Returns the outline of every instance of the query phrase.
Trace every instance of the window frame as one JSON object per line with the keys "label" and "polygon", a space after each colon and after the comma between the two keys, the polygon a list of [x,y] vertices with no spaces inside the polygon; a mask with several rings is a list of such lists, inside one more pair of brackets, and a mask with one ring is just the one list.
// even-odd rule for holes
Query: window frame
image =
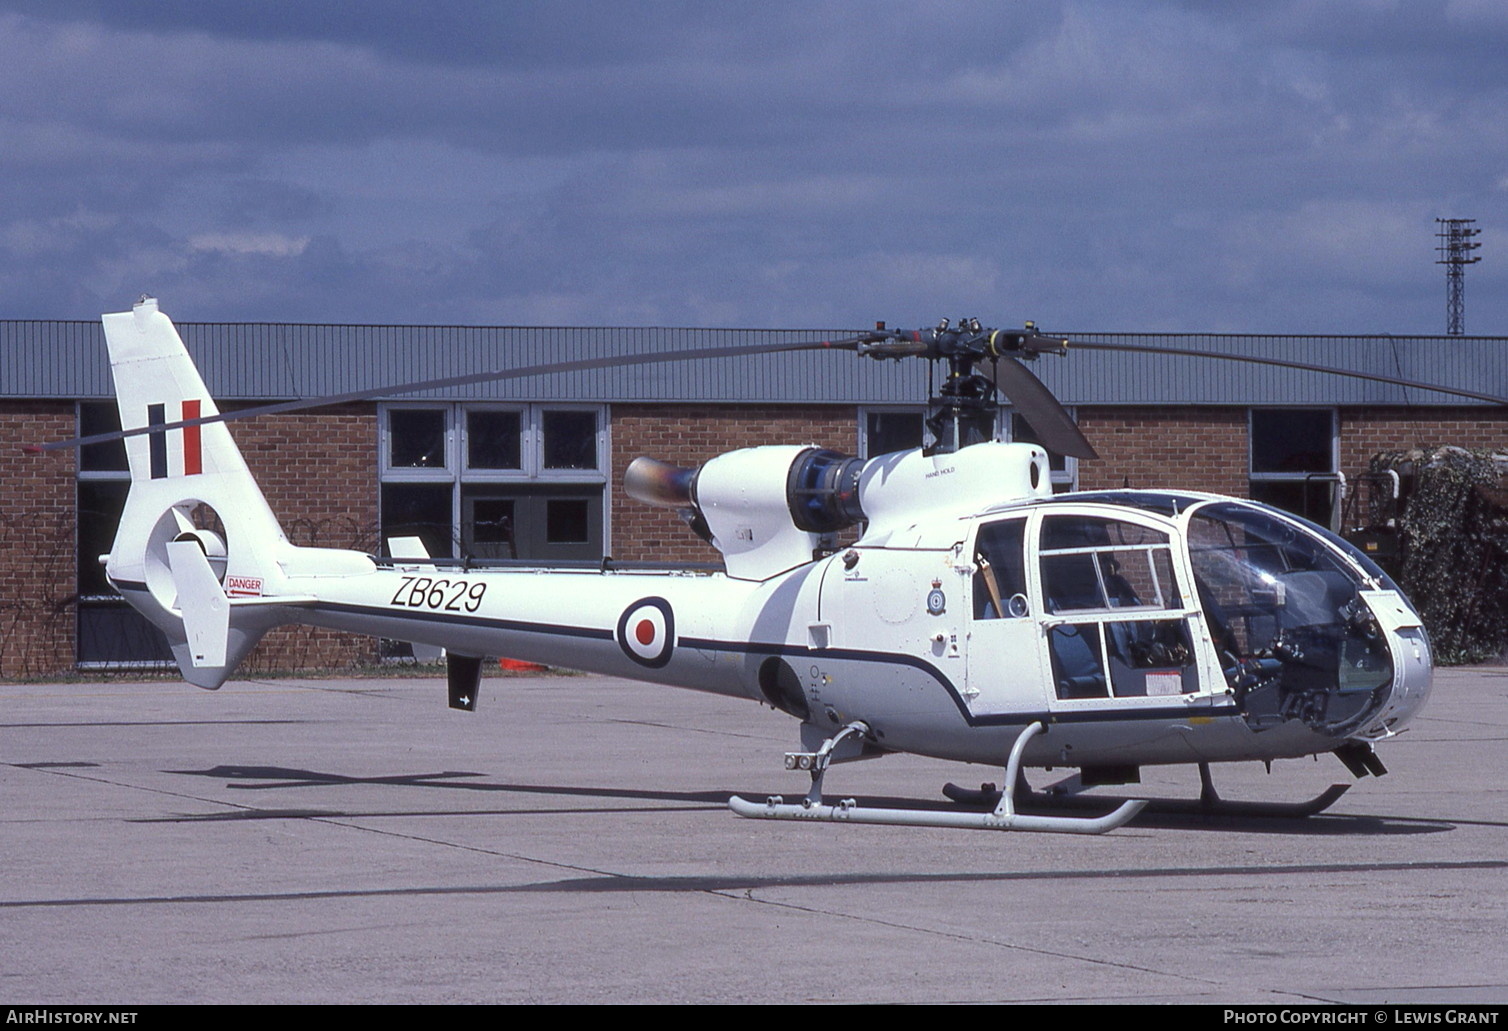
{"label": "window frame", "polygon": [[[379,476],[382,481],[441,482],[455,478],[457,471],[457,456],[455,414],[456,406],[452,403],[420,402],[384,402],[378,404],[379,450]],[[433,410],[443,412],[445,417],[444,438],[444,462],[439,466],[415,466],[395,465],[392,461],[392,432],[388,414],[398,410]]]}
{"label": "window frame", "polygon": [[[858,407],[858,442],[859,456],[866,459],[878,457],[871,452],[869,421],[871,415],[901,414],[918,416],[922,421],[922,443],[918,446],[927,447],[935,441],[928,431],[925,420],[929,410],[926,406],[904,405],[870,405]],[[1072,456],[1049,454],[1049,459],[1063,461],[1063,469],[1051,468],[1050,479],[1054,493],[1066,493],[1078,490],[1078,459]],[[1020,414],[1014,406],[1002,404],[997,411],[994,439],[1003,442],[1015,442],[1015,418]],[[1075,415],[1074,408],[1067,407],[1070,417]]]}
{"label": "window frame", "polygon": [[[905,405],[872,405],[858,407],[858,443],[859,457],[866,459],[878,457],[870,448],[870,415],[913,415],[920,419],[922,432],[920,447],[927,447],[933,440],[926,426],[927,410],[925,406]],[[882,454],[894,452],[879,452]]]}
{"label": "window frame", "polygon": [[[502,482],[526,480],[530,479],[530,459],[532,442],[529,405],[518,403],[469,403],[456,406],[454,423],[457,440],[458,474],[469,482]],[[472,412],[513,412],[519,414],[519,467],[515,469],[472,467],[470,463],[470,425],[468,415]]]}
{"label": "window frame", "polygon": [[[1340,426],[1339,409],[1334,406],[1312,405],[1294,405],[1290,406],[1254,406],[1247,409],[1247,495],[1254,500],[1254,484],[1295,484],[1302,485],[1312,482],[1323,482],[1330,484],[1330,514],[1323,524],[1334,530],[1338,530],[1343,502],[1344,477],[1340,470]],[[1256,418],[1258,413],[1300,412],[1325,413],[1329,416],[1330,424],[1327,470],[1292,472],[1257,471],[1255,467],[1256,437]],[[1300,512],[1289,512],[1302,518],[1311,518]]]}
{"label": "window frame", "polygon": [[[530,416],[525,434],[529,449],[525,464],[532,460],[534,464],[532,475],[535,480],[574,482],[597,482],[606,483],[609,458],[606,406],[580,403],[536,403],[530,406]],[[548,412],[570,412],[588,411],[596,413],[595,452],[595,467],[591,469],[548,468],[544,463],[544,415]]]}
{"label": "window frame", "polygon": [[[462,546],[468,486],[490,485],[520,488],[557,486],[562,487],[589,486],[602,488],[601,511],[601,551],[607,555],[611,539],[611,500],[606,489],[609,477],[610,450],[610,409],[606,404],[541,402],[396,401],[378,403],[379,451],[378,526],[385,527],[387,514],[381,498],[387,485],[448,485],[450,496],[450,534],[452,554]],[[387,412],[404,409],[444,410],[446,414],[445,464],[432,467],[395,466],[391,461],[391,427]],[[520,469],[474,468],[470,467],[467,414],[472,411],[511,411],[520,413]],[[543,430],[545,412],[592,412],[596,418],[595,469],[545,468]],[[379,553],[386,549],[385,529],[378,544]]]}

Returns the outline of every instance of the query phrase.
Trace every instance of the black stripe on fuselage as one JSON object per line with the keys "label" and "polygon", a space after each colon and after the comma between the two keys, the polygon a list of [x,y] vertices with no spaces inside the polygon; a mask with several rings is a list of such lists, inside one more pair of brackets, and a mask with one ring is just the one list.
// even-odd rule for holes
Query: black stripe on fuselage
{"label": "black stripe on fuselage", "polygon": [[[723,641],[701,638],[679,638],[674,645],[679,648],[735,654],[781,656],[899,665],[913,668],[931,677],[946,691],[966,724],[972,727],[1023,725],[1038,721],[1061,724],[1164,720],[1237,715],[1235,706],[1220,706],[1192,713],[1186,705],[1055,712],[1044,710],[978,716],[970,712],[955,684],[938,667],[918,657],[899,653],[832,648],[814,651],[803,646],[777,643]],[[468,614],[454,614],[347,603],[319,602],[312,608],[355,615],[381,616],[579,639],[613,641],[616,637],[611,629],[534,622]],[[145,583],[115,581],[119,590],[146,590]]]}
{"label": "black stripe on fuselage", "polygon": [[322,610],[361,615],[381,615],[393,618],[416,619],[424,621],[546,635],[614,641],[614,632],[610,629],[538,623],[467,614],[456,614],[417,609],[373,606],[350,603],[321,602],[312,607]]}
{"label": "black stripe on fuselage", "polygon": [[[1024,725],[1038,721],[1049,723],[1085,723],[1184,719],[1191,715],[1187,706],[1161,706],[1092,711],[1027,711],[1003,714],[977,715],[970,712],[959,691],[943,671],[924,659],[907,654],[832,648],[816,651],[797,645],[748,642],[723,642],[704,639],[681,639],[677,645],[701,650],[878,663],[889,665],[903,665],[926,673],[945,689],[968,726]],[[1237,712],[1232,705],[1192,715],[1233,715]]]}

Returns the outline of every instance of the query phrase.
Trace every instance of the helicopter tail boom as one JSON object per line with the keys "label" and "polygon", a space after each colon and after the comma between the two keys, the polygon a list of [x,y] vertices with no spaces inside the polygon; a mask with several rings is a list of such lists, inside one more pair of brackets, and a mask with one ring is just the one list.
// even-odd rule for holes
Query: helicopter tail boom
{"label": "helicopter tail boom", "polygon": [[155,299],[144,297],[131,312],[105,315],[103,321],[123,431],[139,431],[123,440],[132,480],[114,543],[105,563],[108,577],[137,609],[164,631],[185,680],[205,688],[218,688],[267,630],[285,620],[269,605],[293,553],[308,549],[292,549],[224,423],[193,421],[217,417],[218,410],[172,322],[158,310]]}

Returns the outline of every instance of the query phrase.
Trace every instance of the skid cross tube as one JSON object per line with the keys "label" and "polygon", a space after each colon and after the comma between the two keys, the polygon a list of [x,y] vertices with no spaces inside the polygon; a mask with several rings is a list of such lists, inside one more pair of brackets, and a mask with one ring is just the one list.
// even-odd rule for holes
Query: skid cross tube
{"label": "skid cross tube", "polygon": [[[763,803],[750,802],[738,796],[730,798],[729,807],[738,816],[767,819],[812,820],[887,825],[943,827],[990,830],[1023,830],[1062,833],[1099,834],[1120,827],[1136,816],[1147,803],[1143,800],[1127,800],[1111,813],[1095,818],[1023,815],[1015,812],[1013,797],[1025,746],[1031,738],[1045,731],[1045,727],[1039,720],[1025,728],[1013,744],[1006,768],[1005,785],[999,804],[989,813],[934,809],[897,809],[859,806],[855,799],[846,799],[834,805],[822,803],[820,795],[821,775],[813,769],[813,789],[800,804],[785,803],[781,796],[771,796]],[[858,731],[853,723],[823,745],[823,752],[829,753],[840,737]]]}

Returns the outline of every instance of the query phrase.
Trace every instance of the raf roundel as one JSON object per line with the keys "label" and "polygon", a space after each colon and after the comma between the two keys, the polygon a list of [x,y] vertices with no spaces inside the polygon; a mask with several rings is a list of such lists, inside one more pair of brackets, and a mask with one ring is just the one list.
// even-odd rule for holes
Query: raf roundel
{"label": "raf roundel", "polygon": [[635,662],[650,668],[660,668],[668,663],[673,652],[675,636],[673,610],[665,598],[649,597],[635,602],[624,611],[617,624],[617,640],[624,653]]}

